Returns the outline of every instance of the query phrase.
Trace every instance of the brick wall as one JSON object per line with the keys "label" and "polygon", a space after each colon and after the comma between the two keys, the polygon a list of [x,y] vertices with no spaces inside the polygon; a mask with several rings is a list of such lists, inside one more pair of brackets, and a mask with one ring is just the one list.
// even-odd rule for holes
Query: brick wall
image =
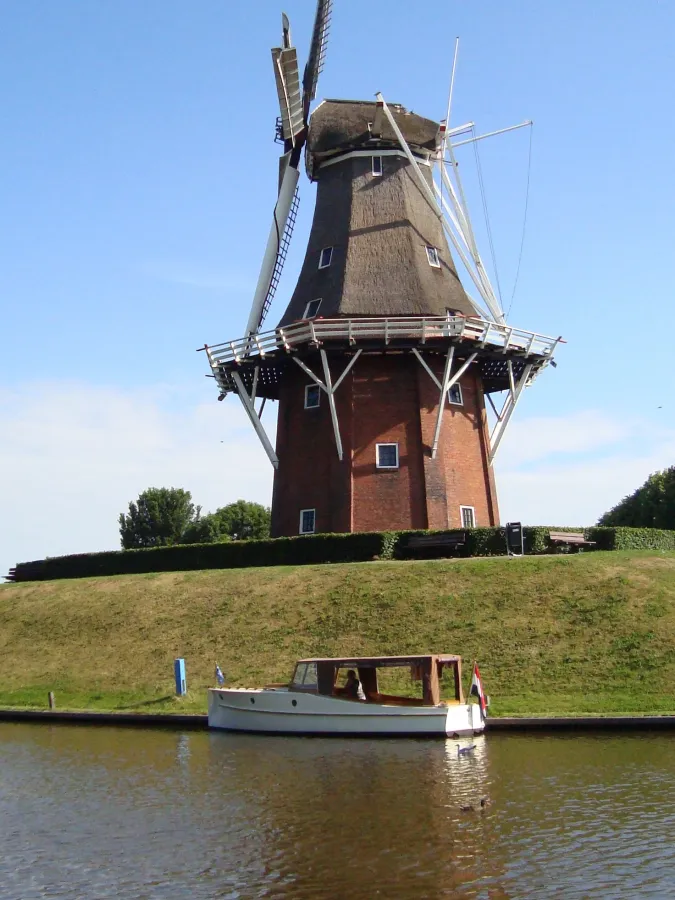
{"label": "brick wall", "polygon": [[[304,389],[311,379],[296,366],[288,370],[281,385],[277,437],[279,468],[275,474],[272,513],[272,535],[277,536],[298,534],[300,509],[316,508],[316,531],[359,531],[416,528],[460,528],[460,505],[474,507],[477,526],[498,523],[497,501],[492,473],[487,464],[487,433],[483,393],[478,375],[471,366],[461,380],[463,406],[446,405],[436,460],[430,459],[440,391],[410,353],[363,354],[337,390],[336,404],[344,453],[343,461],[338,461],[327,395],[322,391],[319,410],[304,410]],[[399,443],[399,468],[393,471],[376,468],[376,443]],[[440,380],[443,373],[444,356],[428,354],[424,358]],[[348,356],[331,356],[331,374],[335,381],[348,362]],[[319,354],[304,361],[323,379]]]}

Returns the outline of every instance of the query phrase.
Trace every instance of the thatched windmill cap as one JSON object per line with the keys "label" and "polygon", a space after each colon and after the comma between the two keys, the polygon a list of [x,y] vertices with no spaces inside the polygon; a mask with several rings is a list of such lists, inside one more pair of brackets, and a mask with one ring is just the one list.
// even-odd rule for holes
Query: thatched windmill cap
{"label": "thatched windmill cap", "polygon": [[[371,128],[375,115],[376,103],[372,101],[324,100],[314,111],[309,124],[308,153],[319,158],[352,149],[398,147],[398,141],[387,119],[383,120],[380,134],[374,137]],[[399,104],[389,104],[395,120],[403,135],[413,151],[417,149],[431,151],[435,150],[440,124],[408,111]]]}

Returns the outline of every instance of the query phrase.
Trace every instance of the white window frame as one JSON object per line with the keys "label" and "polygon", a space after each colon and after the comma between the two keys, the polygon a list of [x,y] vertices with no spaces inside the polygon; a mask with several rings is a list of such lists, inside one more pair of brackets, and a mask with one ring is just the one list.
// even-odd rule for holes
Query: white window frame
{"label": "white window frame", "polygon": [[425,248],[429,265],[435,268],[440,268],[441,266],[439,254],[437,248],[427,245]]}
{"label": "white window frame", "polygon": [[[476,528],[476,521],[475,508],[472,506],[460,506],[460,522],[462,528]],[[466,510],[470,511],[471,515],[472,524],[467,526],[464,522],[464,518],[463,514]]]}
{"label": "white window frame", "polygon": [[[394,470],[399,469],[400,465],[399,448],[398,442],[384,442],[382,443],[376,443],[376,468],[384,470]],[[396,448],[396,465],[382,465],[380,462],[380,447],[389,447],[392,446]]]}
{"label": "white window frame", "polygon": [[[309,301],[306,306],[303,317],[305,319],[315,318],[317,315],[320,308],[322,302],[322,298],[316,298]],[[317,304],[316,309],[310,316],[310,308],[313,304]]]}
{"label": "white window frame", "polygon": [[[299,534],[311,534],[316,533],[316,508],[308,508],[300,510],[299,529]],[[305,513],[310,513],[310,511],[313,515],[313,526],[311,530],[303,530],[303,517]]]}
{"label": "white window frame", "polygon": [[[304,409],[317,409],[320,407],[321,389],[319,386],[313,383],[305,385],[304,405]],[[317,400],[316,404],[308,404],[308,394],[310,390],[316,390],[317,394]]]}
{"label": "white window frame", "polygon": [[[334,247],[330,246],[328,247],[324,247],[320,252],[319,262],[318,269],[324,269],[330,266],[332,261],[333,251]],[[324,263],[324,254],[328,251],[328,261]]]}
{"label": "white window frame", "polygon": [[[463,395],[462,388],[459,382],[457,382],[449,388],[447,393],[448,399],[449,404],[459,406],[463,406]],[[452,400],[452,392],[455,390],[459,392],[459,400]]]}
{"label": "white window frame", "polygon": [[[383,173],[383,159],[381,155],[373,155],[371,159],[371,172],[373,176],[377,177],[381,177]],[[377,170],[379,167],[379,171]]]}

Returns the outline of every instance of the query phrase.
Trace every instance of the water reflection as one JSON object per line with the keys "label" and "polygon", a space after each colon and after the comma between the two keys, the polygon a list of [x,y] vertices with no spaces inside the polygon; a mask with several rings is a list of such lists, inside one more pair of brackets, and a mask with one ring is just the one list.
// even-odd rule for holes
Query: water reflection
{"label": "water reflection", "polygon": [[0,724],[0,819],[3,831],[0,877],[0,900],[54,897],[119,898],[366,898],[461,897],[490,898],[675,896],[675,854],[670,837],[675,821],[672,800],[675,772],[671,737],[479,737],[471,754],[457,755],[457,741],[321,739]]}

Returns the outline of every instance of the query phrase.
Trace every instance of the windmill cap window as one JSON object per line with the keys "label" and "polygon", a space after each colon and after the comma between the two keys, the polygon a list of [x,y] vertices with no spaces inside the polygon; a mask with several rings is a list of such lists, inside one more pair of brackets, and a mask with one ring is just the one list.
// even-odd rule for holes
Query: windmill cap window
{"label": "windmill cap window", "polygon": [[378,155],[374,155],[372,158],[372,176],[382,176],[382,156]]}
{"label": "windmill cap window", "polygon": [[305,309],[303,318],[307,319],[316,317],[322,301],[321,297],[308,302]]}
{"label": "windmill cap window", "polygon": [[398,443],[382,443],[376,445],[376,464],[378,469],[397,469],[399,465]]}
{"label": "windmill cap window", "polygon": [[314,384],[310,384],[305,387],[305,396],[304,409],[314,409],[320,407],[320,398],[321,390],[319,386]]}
{"label": "windmill cap window", "polygon": [[326,247],[321,250],[319,264],[319,269],[321,269],[329,267],[332,261],[333,247]]}

